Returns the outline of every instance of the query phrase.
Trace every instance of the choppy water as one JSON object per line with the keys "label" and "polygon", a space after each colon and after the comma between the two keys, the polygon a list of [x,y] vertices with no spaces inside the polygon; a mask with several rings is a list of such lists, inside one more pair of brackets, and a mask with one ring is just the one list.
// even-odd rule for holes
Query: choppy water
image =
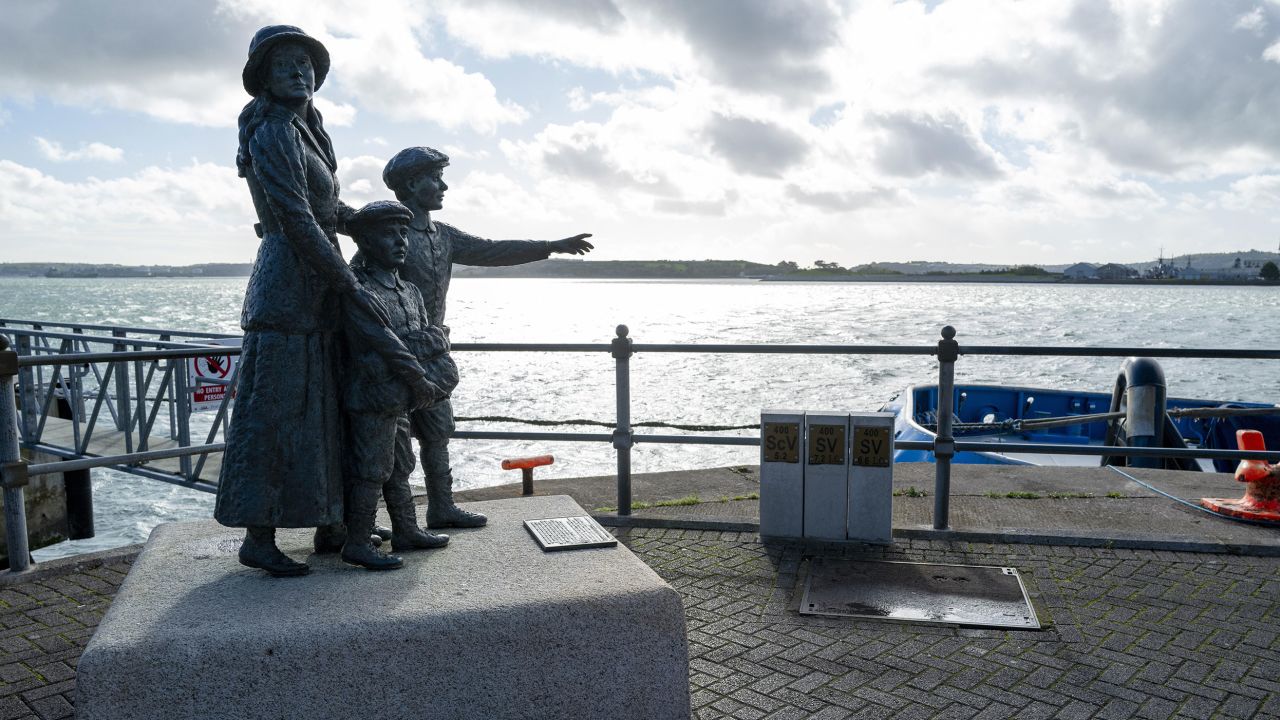
{"label": "choppy water", "polygon": [[[671,282],[528,279],[457,279],[451,288],[449,318],[454,342],[539,342],[608,343],[618,323],[628,324],[635,342],[935,344],[942,325],[956,326],[962,344],[1127,345],[1162,347],[1272,347],[1280,324],[1280,291],[1251,287],[761,283],[750,281]],[[926,357],[642,354],[632,359],[632,419],[688,423],[745,424],[757,421],[762,406],[874,410],[910,383],[932,380],[936,366]],[[57,280],[0,278],[0,317],[236,332],[245,279]],[[609,421],[614,417],[614,363],[607,354],[457,353],[463,380],[455,393],[455,411],[462,416],[502,415],[541,419],[588,418]],[[158,522],[210,516],[213,498],[208,495],[109,471],[94,471],[97,537],[39,551],[44,558],[141,541]],[[452,448],[459,488],[515,481],[497,467],[502,457],[551,452],[557,464],[537,472],[547,478],[611,473],[615,459],[608,444],[454,441]],[[1118,358],[960,358],[956,381],[1110,390]],[[1280,368],[1272,361],[1171,360],[1164,362],[1171,395],[1280,402]],[[750,448],[642,445],[633,451],[633,468],[641,472],[755,462]],[[515,429],[512,425],[471,425],[466,429]]]}

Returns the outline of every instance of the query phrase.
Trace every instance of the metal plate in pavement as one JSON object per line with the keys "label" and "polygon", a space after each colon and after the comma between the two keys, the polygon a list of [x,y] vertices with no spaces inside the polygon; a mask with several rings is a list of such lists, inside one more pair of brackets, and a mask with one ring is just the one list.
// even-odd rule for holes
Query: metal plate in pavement
{"label": "metal plate in pavement", "polygon": [[1007,567],[932,564],[884,561],[861,561],[819,558],[812,561],[800,607],[801,614],[851,617],[940,624],[1027,629],[1040,629],[1040,624],[1016,569]]}

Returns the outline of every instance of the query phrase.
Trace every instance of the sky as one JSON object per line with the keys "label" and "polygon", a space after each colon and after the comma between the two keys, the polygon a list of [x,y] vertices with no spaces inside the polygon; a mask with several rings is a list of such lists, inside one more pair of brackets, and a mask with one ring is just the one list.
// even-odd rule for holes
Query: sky
{"label": "sky", "polygon": [[451,155],[445,208],[434,217],[484,237],[554,239],[591,231],[597,246],[590,259],[731,259],[841,263],[919,260],[999,263],[1137,262],[1184,253],[1278,248],[1280,237],[1280,0],[362,0],[132,0],[128,2],[0,0],[0,262],[251,263],[257,247],[248,189],[235,172],[236,116],[248,98],[239,80],[251,36],[264,24],[295,24],[327,45],[333,69],[315,96],[340,159],[341,196],[352,206],[392,196],[379,179],[386,160],[402,147],[428,144]]}

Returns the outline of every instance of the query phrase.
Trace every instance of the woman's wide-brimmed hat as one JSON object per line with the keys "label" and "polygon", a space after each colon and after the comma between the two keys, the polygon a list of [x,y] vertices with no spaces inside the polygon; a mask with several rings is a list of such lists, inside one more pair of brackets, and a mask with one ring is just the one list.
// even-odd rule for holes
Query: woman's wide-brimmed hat
{"label": "woman's wide-brimmed hat", "polygon": [[242,73],[243,86],[250,95],[257,97],[263,90],[261,82],[261,68],[270,50],[282,42],[298,42],[311,54],[315,77],[315,90],[320,89],[330,68],[330,60],[328,52],[324,45],[295,26],[285,25],[266,26],[256,32],[250,44],[247,62]]}

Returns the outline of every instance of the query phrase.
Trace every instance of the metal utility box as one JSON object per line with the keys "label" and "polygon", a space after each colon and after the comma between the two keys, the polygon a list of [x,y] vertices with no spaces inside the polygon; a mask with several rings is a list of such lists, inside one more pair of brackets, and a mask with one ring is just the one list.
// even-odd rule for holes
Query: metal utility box
{"label": "metal utility box", "polygon": [[763,536],[799,538],[803,536],[804,504],[804,466],[802,462],[804,421],[805,413],[799,410],[763,410],[761,414],[760,513],[759,534]]}
{"label": "metal utility box", "polygon": [[892,542],[892,484],[894,441],[894,414],[882,412],[851,413],[849,420],[851,431],[851,461],[848,479],[847,510],[847,539],[887,545]]}
{"label": "metal utility box", "polygon": [[807,412],[805,417],[806,437],[804,459],[804,537],[813,539],[844,540],[846,536],[849,477],[849,416],[845,413],[825,411],[821,412]]}

